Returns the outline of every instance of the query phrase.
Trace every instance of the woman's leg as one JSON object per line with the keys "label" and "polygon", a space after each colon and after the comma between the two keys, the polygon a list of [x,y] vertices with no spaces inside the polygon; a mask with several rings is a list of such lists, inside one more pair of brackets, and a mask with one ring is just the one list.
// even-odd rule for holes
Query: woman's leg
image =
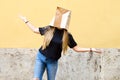
{"label": "woman's leg", "polygon": [[36,60],[34,70],[34,76],[33,80],[42,80],[43,74],[45,70],[46,65],[41,59],[42,56],[41,56],[39,52],[38,53],[36,57]]}
{"label": "woman's leg", "polygon": [[47,65],[47,76],[48,80],[55,80],[57,71],[58,65],[58,61],[52,61],[54,60],[50,61],[52,60],[48,60]]}

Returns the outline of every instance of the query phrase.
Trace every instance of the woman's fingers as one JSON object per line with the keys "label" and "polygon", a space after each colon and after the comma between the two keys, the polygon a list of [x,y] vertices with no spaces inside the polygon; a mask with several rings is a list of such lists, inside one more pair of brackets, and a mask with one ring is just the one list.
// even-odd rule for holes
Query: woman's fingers
{"label": "woman's fingers", "polygon": [[102,51],[103,50],[92,48],[92,51],[98,53],[100,53],[101,55]]}
{"label": "woman's fingers", "polygon": [[101,55],[102,51],[103,50],[98,49],[97,48],[95,52],[98,53],[100,53]]}
{"label": "woman's fingers", "polygon": [[20,17],[25,23],[27,21],[26,17],[25,17],[21,15],[19,15],[19,19]]}

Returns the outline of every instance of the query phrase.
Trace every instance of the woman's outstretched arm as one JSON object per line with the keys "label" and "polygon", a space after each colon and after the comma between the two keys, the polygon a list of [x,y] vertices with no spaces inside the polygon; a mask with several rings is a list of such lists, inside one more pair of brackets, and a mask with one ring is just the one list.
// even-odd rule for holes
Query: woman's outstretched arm
{"label": "woman's outstretched arm", "polygon": [[37,28],[30,23],[27,19],[26,17],[19,15],[21,16],[19,16],[22,21],[24,21],[25,24],[35,33],[39,33],[39,28]]}
{"label": "woman's outstretched arm", "polygon": [[73,47],[73,50],[77,52],[90,52],[90,51],[98,53],[102,53],[102,51],[100,50],[98,50],[94,48],[82,48],[78,46],[74,46],[76,47]]}

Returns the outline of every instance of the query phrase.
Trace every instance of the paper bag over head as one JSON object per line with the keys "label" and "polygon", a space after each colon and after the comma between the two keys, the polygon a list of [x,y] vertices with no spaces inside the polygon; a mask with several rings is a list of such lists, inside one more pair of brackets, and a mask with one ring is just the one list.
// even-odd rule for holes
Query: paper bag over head
{"label": "paper bag over head", "polygon": [[55,16],[53,18],[51,22],[50,21],[50,25],[56,27],[66,29],[68,29],[70,19],[71,11],[60,7],[57,7]]}

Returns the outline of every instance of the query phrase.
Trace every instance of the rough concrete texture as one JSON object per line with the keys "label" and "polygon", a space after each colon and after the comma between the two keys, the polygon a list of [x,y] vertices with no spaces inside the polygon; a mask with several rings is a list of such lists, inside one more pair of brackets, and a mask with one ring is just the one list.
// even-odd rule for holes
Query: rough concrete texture
{"label": "rough concrete texture", "polygon": [[[70,49],[68,50],[66,55],[62,55],[61,59],[59,61],[59,65],[56,80],[120,80],[120,49],[111,48],[107,49],[103,49],[102,48],[103,52],[101,55],[96,53],[93,53],[92,57],[91,54],[87,52],[85,53],[80,53],[74,52],[74,51]],[[13,48],[9,49],[5,48],[1,48],[0,51],[0,80],[32,80],[33,74],[34,64],[35,60],[35,56],[38,50],[36,49],[29,49],[17,48],[19,49]],[[46,73],[44,73],[44,75],[43,80],[47,80],[46,77]]]}
{"label": "rough concrete texture", "polygon": [[102,66],[101,71],[102,71],[101,74],[101,79],[104,80],[120,80],[120,49],[116,49],[110,48],[112,49],[105,49],[103,53],[105,54],[102,54],[101,59],[102,64],[100,65]]}

